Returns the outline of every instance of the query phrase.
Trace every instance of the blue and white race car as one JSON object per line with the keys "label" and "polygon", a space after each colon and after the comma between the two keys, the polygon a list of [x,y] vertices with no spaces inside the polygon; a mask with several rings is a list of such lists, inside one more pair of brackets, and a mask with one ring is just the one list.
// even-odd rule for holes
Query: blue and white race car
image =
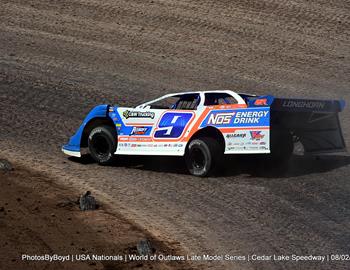
{"label": "blue and white race car", "polygon": [[115,105],[100,105],[91,110],[77,131],[62,148],[64,153],[71,156],[80,157],[82,148],[87,148],[91,156],[100,164],[108,164],[112,162],[115,155],[148,155],[185,156],[186,163],[190,173],[197,176],[206,176],[215,170],[222,162],[224,155],[233,154],[263,154],[277,166],[287,161],[293,152],[294,143],[298,140],[302,143],[305,153],[317,153],[341,151],[347,151],[339,122],[338,113],[342,111],[345,105],[344,100],[319,100],[276,98],[270,95],[260,96],[241,94],[228,90],[214,90],[212,91],[197,91],[169,94],[134,107],[119,107]]}

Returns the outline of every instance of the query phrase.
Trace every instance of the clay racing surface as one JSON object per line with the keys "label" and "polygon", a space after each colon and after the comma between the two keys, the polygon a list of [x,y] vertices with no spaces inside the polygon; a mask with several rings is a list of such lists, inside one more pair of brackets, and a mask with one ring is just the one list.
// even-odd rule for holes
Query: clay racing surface
{"label": "clay racing surface", "polygon": [[[4,173],[0,172],[1,181],[0,198],[0,244],[1,250],[0,269],[87,269],[91,270],[108,269],[190,269],[185,261],[152,261],[138,260],[137,243],[142,239],[149,239],[156,256],[168,256],[165,254],[182,254],[174,243],[163,243],[154,239],[140,228],[129,222],[122,217],[111,213],[109,207],[100,204],[96,211],[80,211],[76,201],[80,194],[58,184],[52,179],[43,174],[16,166],[14,171]],[[52,256],[51,262],[43,258],[46,254]],[[40,260],[34,260],[34,255],[41,256]],[[167,249],[166,244],[171,245],[172,249]]]}
{"label": "clay racing surface", "polygon": [[[227,89],[285,97],[340,98],[350,101],[350,5],[348,1],[308,1],[304,0],[288,1],[265,0],[261,1],[165,1],[60,0],[12,1],[0,0],[0,155],[17,161],[21,165],[43,171],[60,183],[80,189],[88,188],[118,213],[146,229],[156,237],[169,241],[180,242],[185,252],[195,254],[291,254],[308,255],[345,254],[349,253],[350,229],[349,179],[350,160],[347,156],[329,157],[318,160],[295,156],[286,175],[277,177],[251,167],[250,161],[231,161],[229,170],[217,177],[202,179],[190,176],[183,169],[181,159],[124,159],[112,167],[101,167],[87,160],[81,163],[69,159],[60,152],[60,147],[72,135],[88,111],[97,104],[135,105],[163,94],[184,89]],[[205,262],[207,268],[248,269],[346,269],[349,262],[316,263],[268,262]],[[340,116],[346,143],[350,144],[350,116],[348,107]]]}

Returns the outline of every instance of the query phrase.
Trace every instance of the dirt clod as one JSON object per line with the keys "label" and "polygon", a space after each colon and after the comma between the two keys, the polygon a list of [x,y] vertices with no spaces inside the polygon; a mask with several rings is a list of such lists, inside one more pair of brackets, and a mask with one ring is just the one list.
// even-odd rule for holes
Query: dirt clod
{"label": "dirt clod", "polygon": [[97,208],[97,206],[95,198],[92,196],[90,191],[87,191],[85,194],[80,197],[79,202],[80,210],[84,211],[89,210],[96,210]]}
{"label": "dirt clod", "polygon": [[8,160],[4,159],[0,159],[0,171],[8,172],[13,170],[13,166],[12,165]]}
{"label": "dirt clod", "polygon": [[144,240],[140,240],[137,245],[137,250],[139,255],[150,255],[154,253],[154,251],[151,242],[147,239],[142,239]]}

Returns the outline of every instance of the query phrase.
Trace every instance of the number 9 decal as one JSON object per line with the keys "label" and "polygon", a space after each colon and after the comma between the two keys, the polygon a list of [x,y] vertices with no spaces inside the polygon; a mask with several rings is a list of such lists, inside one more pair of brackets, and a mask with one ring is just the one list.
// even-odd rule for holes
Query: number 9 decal
{"label": "number 9 decal", "polygon": [[162,115],[162,116],[157,126],[153,135],[154,138],[165,138],[163,139],[170,138],[175,139],[181,137],[185,128],[192,118],[194,114],[195,113],[189,112],[185,113],[175,112],[167,112]]}

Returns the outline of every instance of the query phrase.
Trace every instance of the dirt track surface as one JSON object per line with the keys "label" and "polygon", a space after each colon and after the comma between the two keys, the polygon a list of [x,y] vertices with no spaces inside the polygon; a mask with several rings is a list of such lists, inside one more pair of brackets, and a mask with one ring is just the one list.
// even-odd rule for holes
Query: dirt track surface
{"label": "dirt track surface", "polygon": [[[1,185],[0,194],[0,269],[34,269],[61,270],[65,269],[88,270],[107,270],[118,269],[122,270],[137,269],[157,270],[172,269],[190,269],[186,262],[170,261],[131,260],[129,255],[137,255],[137,243],[142,239],[150,239],[155,255],[180,253],[176,248],[171,250],[167,249],[166,245],[154,239],[142,229],[127,221],[122,217],[111,213],[107,206],[99,205],[99,209],[92,211],[80,211],[77,203],[80,193],[58,184],[44,174],[22,168],[15,165],[15,170],[7,173],[0,172],[0,181]],[[32,256],[46,256],[44,254],[64,256],[66,261],[55,259],[51,262],[46,260],[33,260]],[[121,259],[110,260],[106,257],[121,255]],[[22,258],[23,254],[30,258]],[[99,259],[104,255],[105,259]]]}
{"label": "dirt track surface", "polygon": [[[261,94],[271,93],[277,96],[326,98],[342,98],[350,102],[350,5],[348,1],[165,1],[96,1],[92,0],[58,1],[1,1],[0,19],[0,154],[15,159],[21,164],[46,172],[62,183],[80,188],[88,187],[121,214],[141,225],[157,237],[180,243],[189,253],[230,254],[341,254],[349,252],[350,232],[349,176],[350,170],[350,157],[330,157],[319,160],[294,157],[286,177],[259,176],[254,170],[228,171],[220,177],[201,179],[184,174],[179,160],[165,160],[160,164],[158,159],[128,159],[113,167],[100,167],[87,161],[83,164],[68,160],[60,151],[60,147],[77,128],[88,111],[98,103],[134,105],[163,94],[184,89],[230,89]],[[225,262],[227,269],[293,269],[300,267],[311,269],[347,269],[348,262],[334,262],[330,264],[258,263]],[[350,111],[348,106],[341,116],[345,140],[350,145]],[[206,265],[215,269],[223,268],[218,261]],[[232,167],[237,167],[240,163],[234,162]]]}

